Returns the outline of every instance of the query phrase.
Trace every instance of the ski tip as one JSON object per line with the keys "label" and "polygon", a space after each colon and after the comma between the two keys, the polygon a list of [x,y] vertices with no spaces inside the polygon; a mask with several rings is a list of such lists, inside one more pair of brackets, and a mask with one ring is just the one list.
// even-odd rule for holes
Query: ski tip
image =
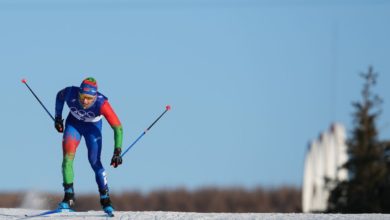
{"label": "ski tip", "polygon": [[27,82],[27,80],[23,78],[21,81],[22,83],[26,84]]}
{"label": "ski tip", "polygon": [[166,109],[168,112],[171,108],[171,106],[169,105],[168,106],[167,104]]}

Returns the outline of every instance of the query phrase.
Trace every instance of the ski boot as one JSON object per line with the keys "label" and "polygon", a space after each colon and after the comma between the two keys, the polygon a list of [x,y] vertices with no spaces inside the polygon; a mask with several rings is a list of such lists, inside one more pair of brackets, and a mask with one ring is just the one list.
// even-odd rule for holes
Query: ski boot
{"label": "ski boot", "polygon": [[100,196],[100,202],[104,211],[109,217],[113,217],[114,216],[113,212],[115,211],[113,207],[112,206],[109,194],[108,189],[103,189],[105,190],[99,190]]}
{"label": "ski boot", "polygon": [[64,197],[63,201],[58,204],[58,209],[70,211],[73,211],[72,208],[74,206],[75,200],[73,185],[73,183],[69,184],[63,184],[64,188]]}

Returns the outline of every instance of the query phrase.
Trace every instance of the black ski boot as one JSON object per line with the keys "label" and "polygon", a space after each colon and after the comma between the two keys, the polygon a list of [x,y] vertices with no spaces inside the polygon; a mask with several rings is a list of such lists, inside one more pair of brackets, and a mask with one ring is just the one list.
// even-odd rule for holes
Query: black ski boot
{"label": "black ski boot", "polygon": [[69,184],[63,184],[65,195],[64,193],[64,198],[62,202],[58,204],[58,209],[71,209],[72,206],[73,208],[75,201],[75,196],[73,187],[73,183]]}
{"label": "black ski boot", "polygon": [[105,213],[107,213],[108,216],[113,217],[113,211],[115,211],[113,207],[112,206],[110,198],[108,189],[103,189],[105,190],[99,190],[100,196],[100,202]]}

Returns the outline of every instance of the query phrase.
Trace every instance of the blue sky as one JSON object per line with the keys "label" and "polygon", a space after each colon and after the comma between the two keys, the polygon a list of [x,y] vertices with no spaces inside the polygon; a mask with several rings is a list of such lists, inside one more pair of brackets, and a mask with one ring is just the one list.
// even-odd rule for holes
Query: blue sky
{"label": "blue sky", "polygon": [[[56,132],[51,120],[20,81],[23,77],[53,113],[56,92],[66,86],[79,85],[83,77],[92,76],[98,80],[99,90],[108,97],[124,127],[124,147],[127,147],[170,103],[172,110],[124,157],[124,164],[116,170],[108,166],[113,152],[113,132],[105,121],[102,160],[108,172],[109,183],[112,190],[138,190],[147,191],[159,188],[185,187],[192,189],[204,186],[234,186],[251,187],[260,186],[301,185],[305,152],[308,142],[336,121],[351,129],[352,101],[359,100],[363,81],[358,75],[372,65],[380,75],[375,91],[384,98],[383,113],[378,123],[382,138],[390,138],[390,90],[387,85],[390,81],[390,28],[390,1],[307,1],[303,0],[257,1],[214,0],[208,1],[123,1],[49,1],[5,0],[0,3],[0,49],[2,85],[0,89],[3,99],[1,111],[3,116],[0,131],[2,135],[1,190],[9,191],[35,189],[62,192],[61,162],[62,158],[61,135]],[[87,161],[85,144],[82,140],[77,152],[75,162],[75,187],[77,191],[96,192],[94,175]]]}

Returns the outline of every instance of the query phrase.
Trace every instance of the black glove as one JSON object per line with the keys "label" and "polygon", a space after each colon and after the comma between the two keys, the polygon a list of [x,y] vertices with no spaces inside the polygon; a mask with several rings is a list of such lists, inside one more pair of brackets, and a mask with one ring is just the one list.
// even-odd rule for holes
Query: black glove
{"label": "black glove", "polygon": [[111,164],[109,164],[115,168],[119,166],[121,163],[122,165],[121,149],[122,148],[115,148],[112,159],[111,160]]}
{"label": "black glove", "polygon": [[60,133],[63,133],[64,128],[63,124],[63,120],[60,116],[56,116],[55,119],[55,126],[56,130]]}

